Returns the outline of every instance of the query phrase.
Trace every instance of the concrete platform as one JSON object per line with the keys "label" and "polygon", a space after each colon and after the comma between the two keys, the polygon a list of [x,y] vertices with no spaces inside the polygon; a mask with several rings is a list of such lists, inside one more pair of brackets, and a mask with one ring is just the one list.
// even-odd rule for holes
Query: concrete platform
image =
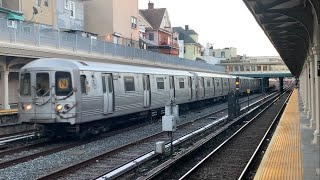
{"label": "concrete platform", "polygon": [[320,157],[319,144],[312,144],[313,134],[314,130],[309,127],[309,122],[302,110],[302,104],[297,90],[294,91],[282,116],[277,128],[265,154],[254,179],[257,180],[271,180],[294,179],[298,180],[302,179],[311,180],[319,180],[320,178],[319,170],[320,162]]}

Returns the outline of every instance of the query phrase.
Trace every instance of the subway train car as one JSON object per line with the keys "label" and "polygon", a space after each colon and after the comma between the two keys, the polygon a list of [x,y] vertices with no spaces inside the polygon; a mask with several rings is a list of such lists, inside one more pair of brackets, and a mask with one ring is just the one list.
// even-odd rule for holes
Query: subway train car
{"label": "subway train car", "polygon": [[[92,62],[53,58],[48,59],[41,59],[33,61],[23,67],[20,72],[19,105],[19,121],[25,123],[34,123],[40,125],[46,131],[80,133],[86,129],[93,126],[101,130],[106,130],[109,128],[111,119],[116,121],[116,117],[137,113],[147,113],[153,110],[161,108],[171,99],[174,98],[177,104],[183,104],[210,99],[218,99],[225,98],[229,91],[235,91],[235,76],[221,74],[198,72],[191,72],[179,70],[155,68],[151,67],[124,65]],[[252,78],[240,77],[241,82],[240,87],[240,92],[245,92],[248,87],[253,91],[258,91],[260,87],[260,81]]]}

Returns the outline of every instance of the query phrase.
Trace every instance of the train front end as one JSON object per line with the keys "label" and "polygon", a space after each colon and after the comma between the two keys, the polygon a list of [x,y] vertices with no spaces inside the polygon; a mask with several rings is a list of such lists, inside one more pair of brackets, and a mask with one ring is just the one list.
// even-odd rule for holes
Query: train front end
{"label": "train front end", "polygon": [[21,69],[20,74],[19,101],[19,122],[38,124],[48,126],[55,126],[58,124],[66,124],[70,125],[75,124],[76,114],[76,93],[74,86],[73,73],[72,69],[66,68],[61,68],[54,65],[47,66],[41,61],[37,62],[32,62]]}

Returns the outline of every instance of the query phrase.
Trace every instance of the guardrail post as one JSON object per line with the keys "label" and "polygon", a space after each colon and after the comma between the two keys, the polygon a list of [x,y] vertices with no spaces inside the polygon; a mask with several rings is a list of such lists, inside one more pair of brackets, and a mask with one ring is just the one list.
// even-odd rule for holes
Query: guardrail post
{"label": "guardrail post", "polygon": [[106,49],[105,51],[106,45],[105,39],[103,42],[104,42],[104,56],[106,53]]}
{"label": "guardrail post", "polygon": [[135,51],[136,48],[134,46],[133,50],[133,54],[132,61],[135,57],[135,53],[136,49]]}
{"label": "guardrail post", "polygon": [[77,34],[75,34],[75,46],[74,51],[78,50],[77,49],[77,47],[78,39]]}
{"label": "guardrail post", "polygon": [[40,42],[40,36],[41,38],[40,29],[40,25],[38,23],[38,45],[39,47],[41,43]]}
{"label": "guardrail post", "polygon": [[14,43],[16,43],[17,35],[17,30],[18,29],[14,28]]}
{"label": "guardrail post", "polygon": [[58,29],[57,33],[58,31],[58,49],[60,49],[61,43],[60,30]]}
{"label": "guardrail post", "polygon": [[91,37],[90,40],[90,53],[92,53],[92,48],[93,50],[92,46],[92,43],[93,39]]}

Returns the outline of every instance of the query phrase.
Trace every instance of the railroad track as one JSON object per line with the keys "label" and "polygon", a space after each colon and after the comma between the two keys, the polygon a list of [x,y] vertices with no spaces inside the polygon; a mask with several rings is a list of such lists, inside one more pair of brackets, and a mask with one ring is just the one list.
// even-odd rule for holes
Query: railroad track
{"label": "railroad track", "polygon": [[0,138],[0,146],[4,146],[10,143],[14,143],[22,140],[31,139],[37,137],[36,132],[32,130],[33,131],[27,131],[18,133],[14,133],[7,135],[1,135]]}
{"label": "railroad track", "polygon": [[290,96],[284,96],[279,98],[279,102],[267,108],[265,112],[260,114],[255,117],[222,144],[207,156],[199,163],[179,179],[237,179],[241,178],[243,173],[246,172],[247,162],[251,162],[251,160],[255,154],[256,150],[264,139],[264,137],[275,121],[275,119],[279,117],[280,113],[283,109],[284,105]]}
{"label": "railroad track", "polygon": [[[164,162],[159,164],[152,169],[145,173],[142,173],[140,177],[135,177],[135,179],[143,180],[150,179],[213,179],[237,179],[243,177],[248,172],[249,166],[265,138],[267,137],[266,132],[270,132],[271,126],[276,122],[285,106],[285,104],[288,99],[288,93],[283,96],[279,97],[272,101],[272,103],[266,107],[250,120],[241,123],[237,123],[237,127],[233,126],[227,124],[224,128],[205,137],[191,146],[186,148],[178,155]],[[243,116],[231,123],[233,124],[246,116]],[[121,178],[132,178],[132,176],[125,176]],[[199,148],[204,146],[207,148]]]}
{"label": "railroad track", "polygon": [[[64,168],[62,168],[50,174],[41,177],[38,179],[64,179],[73,178],[90,179],[99,177],[117,168],[126,163],[137,159],[142,156],[148,156],[151,158],[154,156],[148,152],[153,148],[156,141],[164,141],[168,142],[168,138],[166,133],[160,132],[138,140],[137,141],[128,143],[120,147],[108,150],[92,158],[88,159],[82,161]],[[212,122],[215,124],[222,122],[223,121],[218,121],[217,117],[212,117],[213,115],[226,113],[227,108],[223,108],[214,112],[200,117],[189,122],[184,123],[178,126],[179,130],[175,133],[175,137],[178,138],[195,130],[205,126]],[[257,102],[253,104],[257,104]],[[242,102],[245,103],[246,101]]]}

